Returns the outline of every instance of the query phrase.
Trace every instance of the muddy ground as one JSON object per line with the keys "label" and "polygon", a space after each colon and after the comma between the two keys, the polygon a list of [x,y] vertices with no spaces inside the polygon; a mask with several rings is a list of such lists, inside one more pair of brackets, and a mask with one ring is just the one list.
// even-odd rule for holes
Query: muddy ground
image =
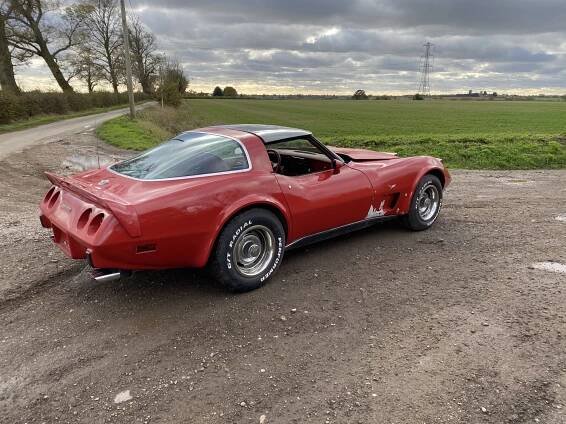
{"label": "muddy ground", "polygon": [[[456,171],[439,220],[430,231],[412,234],[393,222],[287,254],[278,274],[263,289],[242,295],[228,294],[201,272],[186,270],[139,273],[125,280],[95,285],[82,264],[66,259],[52,244],[37,220],[37,204],[48,187],[42,171],[72,172],[77,162],[72,155],[94,156],[94,136],[82,134],[12,155],[0,162],[0,422],[5,423],[217,423],[566,423],[566,274],[530,268],[533,263],[551,261],[566,264],[566,222],[554,218],[566,214],[566,171],[492,172]],[[102,147],[102,158],[123,156],[123,152]]]}

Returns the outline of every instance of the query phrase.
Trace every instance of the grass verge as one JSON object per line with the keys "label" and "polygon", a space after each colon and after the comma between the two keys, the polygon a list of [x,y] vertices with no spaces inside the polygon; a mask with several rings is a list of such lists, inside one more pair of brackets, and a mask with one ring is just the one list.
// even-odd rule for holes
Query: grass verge
{"label": "grass verge", "polygon": [[[48,115],[39,115],[23,121],[17,121],[12,123],[0,125],[0,134],[10,132],[22,130],[39,126],[63,120],[86,116],[101,113],[108,112],[128,107],[127,103],[113,106],[101,108],[94,108],[78,112],[74,112],[62,115],[58,114]],[[135,103],[137,105],[145,103],[145,102]]]}
{"label": "grass verge", "polygon": [[[405,102],[304,101],[231,101],[197,100],[186,102],[178,109],[151,107],[140,112],[136,121],[130,121],[124,117],[106,122],[98,130],[98,135],[104,140],[118,147],[143,151],[176,134],[193,128],[222,123],[271,123],[308,128],[329,145],[366,148],[379,151],[394,151],[402,156],[425,155],[440,157],[450,168],[475,169],[539,169],[566,168],[566,135],[558,131],[564,126],[557,120],[566,110],[566,104],[550,105],[530,104],[475,104],[454,102]],[[437,124],[430,125],[430,114]],[[541,119],[531,118],[538,113]]]}
{"label": "grass verge", "polygon": [[399,138],[393,137],[366,139],[346,139],[337,140],[336,144],[341,146],[367,148],[372,150],[397,152],[400,156],[411,156],[424,155],[442,158],[449,168],[472,169],[497,169],[501,170],[522,169],[553,169],[566,168],[566,139],[559,136],[546,135],[510,134],[502,135],[478,134],[480,135],[447,136],[429,135]]}

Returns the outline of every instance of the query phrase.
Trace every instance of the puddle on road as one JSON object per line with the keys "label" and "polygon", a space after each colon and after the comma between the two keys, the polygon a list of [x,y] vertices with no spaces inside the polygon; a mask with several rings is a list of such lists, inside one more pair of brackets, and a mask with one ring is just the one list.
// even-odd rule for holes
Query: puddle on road
{"label": "puddle on road", "polygon": [[555,217],[556,220],[562,222],[566,222],[566,214],[562,214],[564,215],[559,215]]}
{"label": "puddle on road", "polygon": [[538,262],[540,263],[535,263],[530,267],[534,269],[547,271],[551,272],[562,273],[566,274],[566,265],[556,262]]}
{"label": "puddle on road", "polygon": [[103,156],[97,157],[97,154],[87,155],[77,154],[73,154],[63,160],[62,165],[67,168],[77,171],[83,171],[97,168],[116,162],[113,158]]}

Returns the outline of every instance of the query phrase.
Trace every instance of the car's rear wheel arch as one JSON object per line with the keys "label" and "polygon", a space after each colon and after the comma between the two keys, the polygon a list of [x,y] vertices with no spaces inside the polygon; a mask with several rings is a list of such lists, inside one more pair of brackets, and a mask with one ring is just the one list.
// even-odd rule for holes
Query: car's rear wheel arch
{"label": "car's rear wheel arch", "polygon": [[229,290],[237,292],[243,292],[259,288],[272,277],[278,269],[284,256],[286,237],[283,220],[274,209],[261,205],[255,204],[250,207],[240,208],[229,216],[221,229],[215,241],[208,260],[207,267],[212,276]]}
{"label": "car's rear wheel arch", "polygon": [[286,239],[287,239],[289,232],[288,222],[282,210],[276,206],[272,204],[266,203],[252,203],[237,209],[230,214],[225,217],[215,236],[214,242],[212,245],[208,255],[208,260],[209,262],[211,257],[217,246],[218,240],[223,230],[233,218],[247,211],[254,209],[263,209],[268,211],[274,214],[279,220],[284,229]]}

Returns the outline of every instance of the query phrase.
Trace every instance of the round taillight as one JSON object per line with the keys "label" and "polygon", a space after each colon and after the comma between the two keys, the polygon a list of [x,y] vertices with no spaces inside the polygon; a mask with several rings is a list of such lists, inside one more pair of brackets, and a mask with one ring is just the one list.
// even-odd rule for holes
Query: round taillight
{"label": "round taillight", "polygon": [[88,221],[92,212],[92,208],[88,208],[82,213],[78,220],[77,224],[77,228],[80,229],[84,228]]}
{"label": "round taillight", "polygon": [[100,227],[104,218],[104,214],[103,213],[99,213],[92,219],[88,227],[88,231],[87,231],[89,235],[92,235],[96,233]]}
{"label": "round taillight", "polygon": [[48,205],[50,208],[53,207],[60,196],[60,191],[56,191],[51,197]]}

